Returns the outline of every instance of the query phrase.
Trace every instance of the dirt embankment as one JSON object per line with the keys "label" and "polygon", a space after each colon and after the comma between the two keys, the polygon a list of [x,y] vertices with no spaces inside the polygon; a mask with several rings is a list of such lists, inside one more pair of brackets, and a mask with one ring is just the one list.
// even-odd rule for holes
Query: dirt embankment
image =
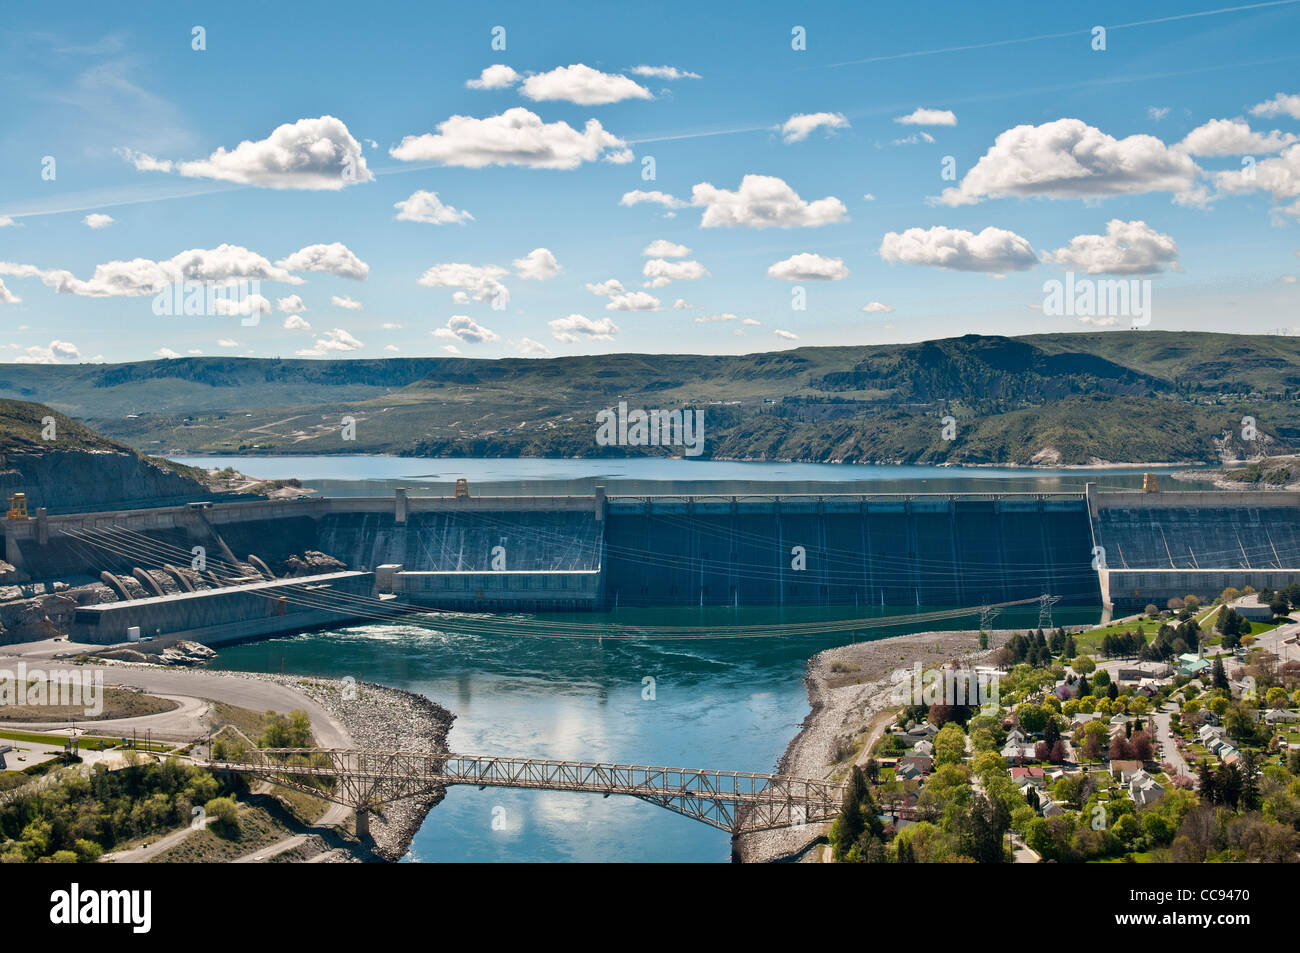
{"label": "dirt embankment", "polygon": [[[918,633],[847,645],[818,653],[809,660],[805,680],[811,708],[799,734],[791,741],[777,767],[778,773],[798,777],[843,779],[854,762],[865,762],[867,752],[897,707],[891,700],[891,674],[900,669],[911,670],[918,661],[924,670],[957,658],[968,664],[984,659],[990,652],[978,649],[978,631]],[[735,843],[735,855],[741,862],[816,861],[818,852],[809,849],[830,830],[828,824],[810,824],[802,827],[781,829],[742,836]],[[1008,630],[990,633],[990,647],[997,647],[1013,634]]]}

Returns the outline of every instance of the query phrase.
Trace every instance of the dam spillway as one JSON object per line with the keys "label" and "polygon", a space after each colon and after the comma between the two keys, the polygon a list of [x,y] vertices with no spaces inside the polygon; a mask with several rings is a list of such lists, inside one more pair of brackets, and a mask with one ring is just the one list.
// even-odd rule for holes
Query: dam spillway
{"label": "dam spillway", "polygon": [[[376,592],[416,606],[475,611],[544,611],[666,606],[916,607],[973,606],[1055,595],[1062,605],[1129,611],[1190,593],[1211,600],[1227,586],[1280,587],[1300,576],[1300,493],[1098,492],[1091,484],[1085,493],[967,493],[680,496],[538,496],[482,497],[413,496],[244,501],[52,516],[45,513],[5,524],[5,559],[14,565],[10,580],[92,580],[104,573],[141,577],[140,546],[184,554],[197,545],[242,561],[248,553],[271,563],[309,551],[329,554],[353,572],[373,572]],[[168,602],[184,615],[193,599]],[[195,629],[182,618],[177,630]]]}
{"label": "dam spillway", "polygon": [[1034,598],[1047,591],[1074,605],[1096,604],[1099,592],[1087,549],[1076,544],[1087,535],[1087,519],[1082,495],[1029,494],[850,497],[614,498],[609,501],[605,522],[605,584],[607,603],[616,605],[831,606],[867,607],[969,605]]}

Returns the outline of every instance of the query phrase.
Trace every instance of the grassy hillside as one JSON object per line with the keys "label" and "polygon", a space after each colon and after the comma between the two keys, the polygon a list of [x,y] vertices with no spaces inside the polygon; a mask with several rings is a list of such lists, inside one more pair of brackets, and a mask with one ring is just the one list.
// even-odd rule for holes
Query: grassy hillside
{"label": "grassy hillside", "polygon": [[[144,462],[203,483],[209,482],[205,471],[175,463],[169,460],[147,457],[128,445],[106,438],[87,426],[43,404],[0,398],[0,454],[15,453],[33,454],[60,451],[81,451],[123,453],[140,459]],[[44,440],[45,423],[51,416],[54,420],[54,440]]]}
{"label": "grassy hillside", "polygon": [[[419,455],[572,456],[643,454],[654,448],[599,448],[594,443],[595,413],[624,399],[633,408],[702,408],[706,414],[706,457],[868,462],[1045,463],[1196,461],[1294,451],[1300,443],[1300,338],[1156,331],[1040,335],[1015,338],[974,336],[902,345],[809,348],[735,356],[626,354],[546,359],[265,360],[229,358],[189,358],[118,365],[0,366],[0,397],[38,398],[111,436],[149,453],[393,453]],[[1253,416],[1266,441],[1249,445],[1240,438],[1242,416]],[[343,416],[356,418],[356,441],[343,441],[339,429]],[[957,420],[957,440],[943,440],[941,416]]]}
{"label": "grassy hillside", "polygon": [[[107,439],[79,422],[42,404],[0,398],[0,452],[39,452],[51,449],[134,452],[131,448]],[[54,441],[47,441],[41,437],[48,417],[54,417]]]}

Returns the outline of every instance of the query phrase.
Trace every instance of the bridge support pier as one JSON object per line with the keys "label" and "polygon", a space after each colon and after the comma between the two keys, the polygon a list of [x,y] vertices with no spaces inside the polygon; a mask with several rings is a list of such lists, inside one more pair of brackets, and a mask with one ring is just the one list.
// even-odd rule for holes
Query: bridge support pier
{"label": "bridge support pier", "polygon": [[369,810],[364,808],[359,808],[354,811],[355,821],[355,829],[357,838],[363,842],[370,839],[370,823],[369,825],[370,814]]}

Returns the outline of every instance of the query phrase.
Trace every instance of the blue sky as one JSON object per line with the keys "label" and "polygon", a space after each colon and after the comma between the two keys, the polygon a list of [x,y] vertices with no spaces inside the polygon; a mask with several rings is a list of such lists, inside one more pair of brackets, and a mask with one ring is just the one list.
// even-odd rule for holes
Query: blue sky
{"label": "blue sky", "polygon": [[[556,355],[631,351],[737,353],[812,345],[887,343],[959,335],[1129,328],[1127,317],[1044,314],[1044,282],[1072,271],[1081,278],[1152,281],[1151,329],[1294,331],[1300,284],[1300,1],[1227,6],[1212,3],[978,4],[788,4],[548,5],[334,4],[72,4],[5,10],[0,25],[0,69],[5,91],[0,137],[0,361],[124,361],[185,354],[331,357]],[[160,273],[221,284],[258,277],[262,299],[243,303],[252,314],[156,315],[153,299]],[[495,26],[505,27],[505,50],[491,48]],[[806,49],[792,49],[794,27],[803,27]],[[1102,51],[1092,28],[1107,27]]]}

